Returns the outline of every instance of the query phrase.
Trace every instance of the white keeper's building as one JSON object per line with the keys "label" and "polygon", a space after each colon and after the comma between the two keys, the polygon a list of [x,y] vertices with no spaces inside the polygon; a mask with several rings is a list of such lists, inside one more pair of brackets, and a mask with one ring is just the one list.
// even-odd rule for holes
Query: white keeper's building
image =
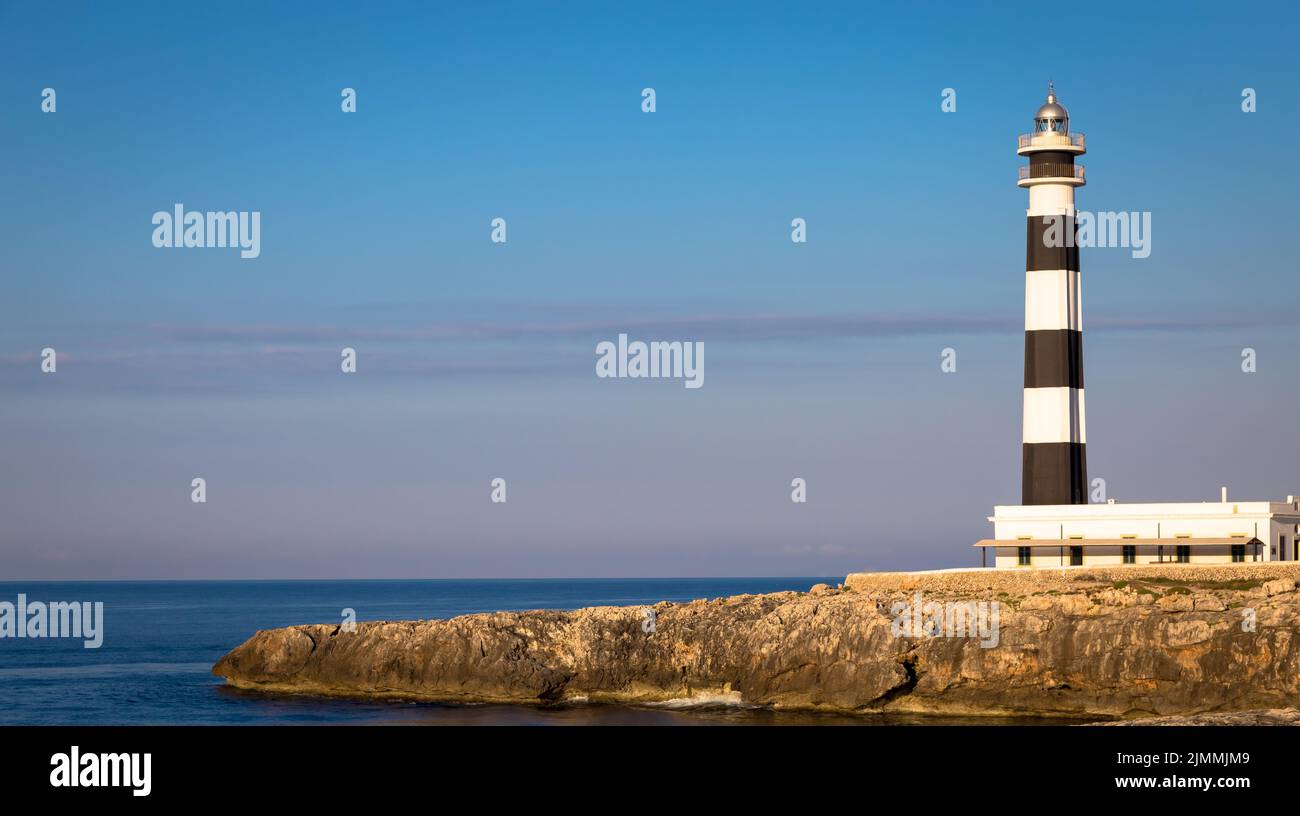
{"label": "white keeper's building", "polygon": [[1299,560],[1296,543],[1300,535],[1300,504],[1293,495],[1284,502],[1256,501],[1054,505],[997,505],[988,520],[994,524],[994,538],[977,542],[985,559],[992,554],[996,568],[1016,568],[1167,563],[1211,564],[1216,563]]}
{"label": "white keeper's building", "polygon": [[1070,130],[1069,115],[1049,84],[1047,99],[1034,116],[1034,131],[1019,137],[1017,153],[1030,161],[1020,168],[1018,185],[1028,190],[1027,230],[1025,368],[1023,416],[1022,504],[997,506],[989,520],[994,526],[994,538],[977,541],[985,567],[991,554],[996,568],[1033,568],[1164,563],[1220,563],[1299,560],[1300,504],[1293,495],[1285,501],[1229,501],[1224,487],[1220,502],[1179,503],[1089,504],[1085,430],[1081,282],[1077,242],[1060,242],[1061,231],[1075,231],[1075,191],[1086,183],[1084,168],[1074,160],[1086,152],[1085,135]]}

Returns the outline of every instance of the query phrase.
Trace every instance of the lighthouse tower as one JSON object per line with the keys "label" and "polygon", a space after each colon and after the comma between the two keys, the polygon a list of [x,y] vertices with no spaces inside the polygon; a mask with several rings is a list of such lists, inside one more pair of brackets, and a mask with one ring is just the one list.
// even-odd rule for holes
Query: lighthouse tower
{"label": "lighthouse tower", "polygon": [[1019,137],[1017,154],[1028,157],[1029,165],[1020,167],[1018,186],[1028,188],[1025,323],[1025,363],[1023,417],[1022,499],[1024,505],[1087,504],[1087,491],[1081,309],[1078,248],[1075,244],[1075,188],[1085,185],[1084,166],[1075,164],[1075,157],[1085,153],[1084,134],[1070,132],[1068,113],[1049,82],[1046,101],[1035,114],[1033,132]]}

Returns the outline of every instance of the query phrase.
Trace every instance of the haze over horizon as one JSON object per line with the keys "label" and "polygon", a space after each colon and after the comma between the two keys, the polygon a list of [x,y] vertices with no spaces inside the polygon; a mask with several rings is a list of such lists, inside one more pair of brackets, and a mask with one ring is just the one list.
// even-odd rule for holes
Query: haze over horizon
{"label": "haze over horizon", "polygon": [[[207,9],[144,4],[71,10],[0,6],[0,132],[6,296],[0,309],[0,578],[446,578],[794,576],[977,565],[992,506],[1020,501],[1026,191],[1016,186],[1016,147],[1051,79],[1088,147],[1081,209],[1152,213],[1151,257],[1099,247],[1081,251],[1089,470],[1118,501],[1159,500],[1278,499],[1300,492],[1296,422],[1300,310],[1290,224],[1296,131],[1293,9],[1246,4],[1182,15],[1114,3],[1072,17],[1066,47],[1011,14],[999,21],[963,7],[868,10],[854,5],[612,9],[590,4],[436,10],[415,3],[375,17],[325,7],[271,8],[235,3],[218,25]],[[596,378],[595,344],[618,337],[705,343],[706,384]],[[236,249],[155,249],[151,216],[174,207],[261,212],[261,257],[241,260]],[[357,349],[357,374],[339,372],[341,348]],[[44,347],[58,350],[58,373],[40,373]],[[340,112],[340,89],[357,89],[357,112]],[[807,219],[807,244],[789,240],[794,217]],[[207,480],[207,503],[190,502],[192,478]],[[793,478],[807,479],[808,502],[790,502]],[[508,480],[508,502],[489,501],[495,477]],[[507,243],[488,239],[496,217],[508,220]],[[957,350],[957,372],[940,372],[942,349]],[[45,87],[57,89],[57,113],[40,111]],[[1257,350],[1258,371],[1242,373],[1242,349]],[[1258,112],[1241,111],[1243,88],[1258,92]],[[942,89],[956,89],[957,111],[941,112]],[[656,112],[641,112],[646,87],[656,89]]]}

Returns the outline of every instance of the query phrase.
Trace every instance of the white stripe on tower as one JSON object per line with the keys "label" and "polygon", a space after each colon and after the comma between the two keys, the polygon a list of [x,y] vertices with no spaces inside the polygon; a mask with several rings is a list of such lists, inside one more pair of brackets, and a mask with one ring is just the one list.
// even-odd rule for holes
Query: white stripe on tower
{"label": "white stripe on tower", "polygon": [[1026,272],[1025,331],[1066,329],[1077,331],[1082,331],[1081,308],[1079,294],[1079,272],[1074,270],[1040,270]]}
{"label": "white stripe on tower", "polygon": [[1029,157],[1030,165],[1021,169],[1020,186],[1028,188],[1025,324],[1025,357],[1022,498],[1024,505],[1087,503],[1087,491],[1082,352],[1082,322],[1078,252],[1074,244],[1074,188],[1083,185],[1083,168],[1074,164],[1074,157],[1084,153],[1083,135],[1069,133],[1068,114],[1049,85],[1048,101],[1036,112],[1034,132],[1020,138],[1018,153]]}
{"label": "white stripe on tower", "polygon": [[1024,444],[1087,443],[1084,425],[1084,390],[1066,387],[1038,387],[1024,389]]}

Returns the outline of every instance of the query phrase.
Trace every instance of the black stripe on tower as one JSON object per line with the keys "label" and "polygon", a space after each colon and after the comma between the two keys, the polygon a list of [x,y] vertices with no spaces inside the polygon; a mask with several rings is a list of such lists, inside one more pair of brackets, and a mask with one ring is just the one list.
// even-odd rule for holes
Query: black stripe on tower
{"label": "black stripe on tower", "polygon": [[1043,151],[1030,154],[1029,173],[1029,178],[1071,178],[1074,174],[1074,155],[1067,152]]}
{"label": "black stripe on tower", "polygon": [[1086,444],[1077,442],[1058,442],[1054,443],[1024,443],[1022,466],[1022,503],[1026,505],[1061,504],[1087,504],[1086,463]]}
{"label": "black stripe on tower", "polygon": [[1076,238],[1077,228],[1074,216],[1058,215],[1029,215],[1027,219],[1027,271],[1054,270],[1079,270],[1079,256]]}
{"label": "black stripe on tower", "polygon": [[1074,153],[1063,151],[1037,151],[1028,155],[1031,168],[1040,165],[1068,165],[1072,166],[1074,163]]}
{"label": "black stripe on tower", "polygon": [[1081,390],[1084,386],[1082,355],[1082,334],[1079,330],[1062,329],[1058,330],[1026,330],[1024,381],[1024,388],[1050,388],[1067,387]]}

